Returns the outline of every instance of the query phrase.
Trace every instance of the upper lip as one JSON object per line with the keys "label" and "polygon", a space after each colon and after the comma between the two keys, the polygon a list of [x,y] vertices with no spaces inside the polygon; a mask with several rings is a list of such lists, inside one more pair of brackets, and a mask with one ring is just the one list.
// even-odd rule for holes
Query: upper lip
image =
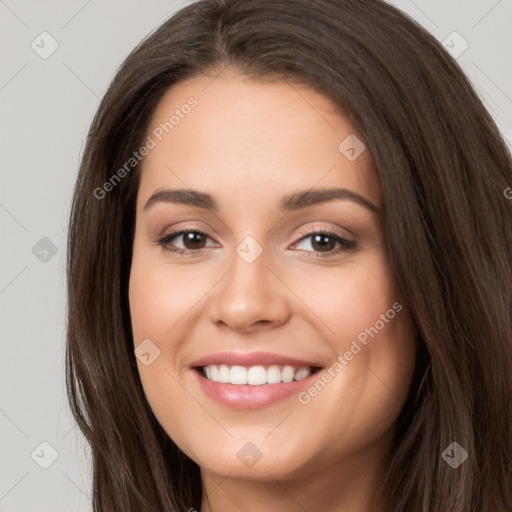
{"label": "upper lip", "polygon": [[261,352],[221,352],[210,354],[193,361],[190,365],[192,367],[200,367],[215,364],[224,364],[229,366],[236,365],[249,367],[259,365],[287,365],[297,367],[320,367],[319,363],[302,360],[274,353]]}

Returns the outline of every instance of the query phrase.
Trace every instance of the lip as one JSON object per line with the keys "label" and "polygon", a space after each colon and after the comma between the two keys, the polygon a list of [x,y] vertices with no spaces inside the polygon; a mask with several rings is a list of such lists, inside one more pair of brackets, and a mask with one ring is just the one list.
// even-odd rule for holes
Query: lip
{"label": "lip", "polygon": [[[263,408],[289,397],[296,395],[304,388],[310,386],[312,381],[317,378],[322,366],[316,362],[301,360],[267,352],[240,353],[232,352],[221,352],[202,357],[189,365],[201,389],[207,397],[219,403],[232,409],[243,409],[247,410]],[[200,367],[212,364],[220,364],[245,366],[268,365],[288,365],[298,367],[313,367],[317,370],[309,376],[300,380],[287,383],[255,385],[236,385],[210,381],[203,375]]]}
{"label": "lip", "polygon": [[259,409],[270,405],[276,402],[294,395],[298,394],[302,389],[311,385],[312,380],[318,378],[318,371],[311,374],[310,376],[298,381],[293,381],[289,383],[254,385],[236,385],[210,381],[195,369],[193,371],[203,392],[210,398],[221,404],[234,409]]}

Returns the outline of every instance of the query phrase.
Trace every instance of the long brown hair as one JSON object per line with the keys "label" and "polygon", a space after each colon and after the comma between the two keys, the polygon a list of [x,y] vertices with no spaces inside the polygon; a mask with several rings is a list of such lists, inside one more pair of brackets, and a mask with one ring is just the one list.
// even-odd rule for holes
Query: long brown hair
{"label": "long brown hair", "polygon": [[[97,193],[142,144],[152,112],[169,87],[195,75],[219,73],[228,65],[256,81],[271,77],[308,84],[342,107],[362,134],[374,160],[383,191],[386,240],[392,270],[416,325],[418,349],[415,379],[398,421],[396,445],[381,496],[387,512],[483,512],[512,510],[512,202],[504,192],[512,185],[512,159],[496,126],[457,64],[431,35],[398,10],[379,0],[200,0],[180,10],[140,44],[125,60],[105,95],[90,128],[74,192],[68,239],[68,314],[66,360],[66,381],[72,413],[90,446],[92,455],[94,511],[152,512],[200,510],[202,490],[199,467],[176,446],[156,420],[144,396],[135,361],[127,288],[130,270],[140,164],[101,194]],[[454,469],[440,455],[454,441],[468,453],[468,459]]]}

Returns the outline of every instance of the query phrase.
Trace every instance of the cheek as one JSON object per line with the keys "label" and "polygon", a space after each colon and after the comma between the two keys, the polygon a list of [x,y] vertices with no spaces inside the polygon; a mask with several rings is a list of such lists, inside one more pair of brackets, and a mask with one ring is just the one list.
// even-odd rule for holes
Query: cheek
{"label": "cheek", "polygon": [[[338,360],[337,366],[331,366],[331,375],[326,375],[327,385],[317,385],[318,390],[310,388],[312,394],[302,395],[312,416],[325,419],[317,424],[327,438],[333,424],[344,425],[353,437],[353,441],[368,442],[367,435],[375,436],[390,426],[398,415],[407,396],[414,371],[416,346],[413,322],[401,300],[383,254],[375,254],[365,260],[360,260],[357,265],[347,265],[334,272],[320,274],[302,283],[303,289],[296,293],[301,296],[309,289],[308,304],[322,322],[317,321],[332,349],[332,363]],[[340,408],[332,408],[333,403],[338,403]],[[350,416],[346,417],[346,411],[350,411]]]}
{"label": "cheek", "polygon": [[153,256],[152,251],[143,250],[135,251],[130,275],[129,295],[131,318],[135,345],[145,338],[154,338],[158,344],[165,340],[166,344],[172,343],[173,330],[178,323],[202,297],[208,289],[208,285],[203,278],[199,281],[197,274],[189,272],[184,273],[175,268],[171,269]]}
{"label": "cheek", "polygon": [[[144,352],[150,352],[150,364],[143,364],[143,358],[137,358],[137,365],[142,385],[147,399],[157,419],[163,424],[175,424],[164,416],[174,417],[182,407],[186,406],[187,400],[182,388],[177,382],[174,375],[175,362],[180,343],[173,344],[173,331],[181,319],[189,309],[193,296],[187,299],[187,295],[193,294],[193,286],[185,288],[179,285],[179,274],[173,273],[172,277],[161,265],[154,265],[150,251],[138,250],[135,245],[129,284],[129,298],[134,348],[137,352],[139,345],[147,347]],[[173,397],[172,401],[167,399]]]}
{"label": "cheek", "polygon": [[[307,298],[307,304],[316,317],[324,326],[323,330],[331,345],[339,355],[349,348],[352,340],[358,337],[364,339],[366,331],[377,323],[378,331],[388,331],[393,321],[398,315],[393,306],[399,299],[385,259],[380,252],[376,252],[356,262],[341,266],[337,269],[318,269],[294,281],[294,289],[298,296]],[[383,324],[381,314],[389,321]]]}

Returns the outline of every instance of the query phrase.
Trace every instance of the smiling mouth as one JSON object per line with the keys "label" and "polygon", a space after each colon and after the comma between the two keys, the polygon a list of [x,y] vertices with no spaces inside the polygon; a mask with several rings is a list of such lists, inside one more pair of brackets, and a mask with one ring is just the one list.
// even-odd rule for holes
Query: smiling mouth
{"label": "smiling mouth", "polygon": [[209,381],[217,383],[238,385],[261,386],[267,384],[280,384],[303,380],[320,371],[320,367],[297,366],[285,365],[261,365],[249,366],[216,364],[212,364],[193,368],[203,377]]}

